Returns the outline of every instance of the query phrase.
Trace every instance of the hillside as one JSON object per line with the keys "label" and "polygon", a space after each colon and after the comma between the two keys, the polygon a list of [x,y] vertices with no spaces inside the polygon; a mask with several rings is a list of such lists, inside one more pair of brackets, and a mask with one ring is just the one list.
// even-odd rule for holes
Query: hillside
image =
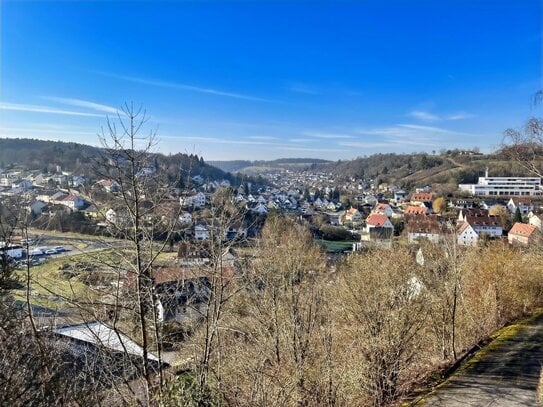
{"label": "hillside", "polygon": [[224,171],[233,173],[238,172],[246,174],[256,174],[266,171],[290,169],[305,169],[315,165],[325,164],[331,162],[323,159],[305,158],[280,158],[282,159],[270,160],[271,161],[263,160],[250,161],[248,160],[220,161],[209,161],[209,164],[214,166]]}
{"label": "hillside", "polygon": [[526,176],[525,170],[516,162],[509,159],[499,152],[491,154],[462,154],[458,151],[446,151],[440,155],[420,154],[379,154],[348,161],[341,161],[319,166],[318,169],[331,172],[340,179],[359,178],[368,180],[375,179],[379,182],[395,183],[405,187],[410,187],[418,185],[430,185],[437,184],[455,186],[460,183],[472,183],[477,182],[478,177],[484,174],[486,167],[493,176]]}
{"label": "hillside", "polygon": [[[92,167],[96,157],[98,157],[103,153],[103,149],[83,144],[29,139],[12,139],[0,138],[0,169],[8,169],[16,165],[32,170],[41,170],[45,172],[56,172],[56,166],[60,166],[63,171],[69,171],[79,174],[92,174]],[[156,167],[175,177],[180,169],[185,173],[189,173],[193,176],[199,175],[206,180],[216,180],[229,179],[232,183],[237,184],[238,177],[205,163],[202,157],[178,153],[173,155],[153,154],[153,159]]]}

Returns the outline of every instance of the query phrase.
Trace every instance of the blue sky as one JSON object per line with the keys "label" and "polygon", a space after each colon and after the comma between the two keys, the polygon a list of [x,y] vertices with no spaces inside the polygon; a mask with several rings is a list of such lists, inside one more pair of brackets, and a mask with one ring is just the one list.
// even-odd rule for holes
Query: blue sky
{"label": "blue sky", "polygon": [[40,1],[8,0],[0,1],[0,137],[27,137],[98,144],[97,132],[125,101],[144,105],[150,117],[149,126],[158,129],[160,152],[194,152],[209,160],[228,159],[272,159],[280,157],[310,157],[345,159],[381,152],[439,151],[444,148],[477,146],[488,152],[500,144],[504,128],[521,126],[527,117],[538,114],[530,99],[542,87],[542,2],[538,0],[478,0],[242,1]]}

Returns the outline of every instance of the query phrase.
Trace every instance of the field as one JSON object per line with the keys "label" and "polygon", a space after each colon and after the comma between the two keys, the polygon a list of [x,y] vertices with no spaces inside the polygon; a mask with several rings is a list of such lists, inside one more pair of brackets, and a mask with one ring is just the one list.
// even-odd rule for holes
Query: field
{"label": "field", "polygon": [[352,245],[358,241],[338,241],[322,240],[318,240],[317,243],[321,245],[327,252],[336,253],[345,251],[352,250]]}

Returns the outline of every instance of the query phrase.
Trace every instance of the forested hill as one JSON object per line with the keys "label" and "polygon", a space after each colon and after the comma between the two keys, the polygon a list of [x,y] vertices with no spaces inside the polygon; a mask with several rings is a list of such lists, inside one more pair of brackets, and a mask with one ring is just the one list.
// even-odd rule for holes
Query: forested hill
{"label": "forested hill", "polygon": [[282,158],[274,160],[257,160],[253,161],[245,160],[219,161],[210,161],[209,164],[228,172],[249,172],[260,169],[287,168],[299,168],[304,169],[313,165],[329,163],[330,161],[322,159],[308,158]]}
{"label": "forested hill", "polygon": [[[83,144],[29,139],[12,139],[0,138],[0,169],[5,169],[17,165],[32,170],[55,171],[57,165],[65,171],[71,171],[77,174],[92,174],[92,158],[102,154],[103,149]],[[154,154],[154,160],[158,167],[169,172],[177,171],[181,168],[192,175],[199,175],[206,180],[218,180],[227,179],[236,184],[236,177],[204,162],[203,158],[196,155],[190,155],[178,153],[173,155]]]}

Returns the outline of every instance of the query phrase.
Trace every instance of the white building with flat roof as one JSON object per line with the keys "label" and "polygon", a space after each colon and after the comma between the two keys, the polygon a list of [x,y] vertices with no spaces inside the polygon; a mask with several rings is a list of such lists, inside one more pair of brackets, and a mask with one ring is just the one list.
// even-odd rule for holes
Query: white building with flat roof
{"label": "white building with flat roof", "polygon": [[475,196],[539,196],[543,195],[543,191],[541,188],[541,177],[488,177],[488,169],[487,169],[484,177],[479,177],[477,184],[460,184],[459,189]]}

